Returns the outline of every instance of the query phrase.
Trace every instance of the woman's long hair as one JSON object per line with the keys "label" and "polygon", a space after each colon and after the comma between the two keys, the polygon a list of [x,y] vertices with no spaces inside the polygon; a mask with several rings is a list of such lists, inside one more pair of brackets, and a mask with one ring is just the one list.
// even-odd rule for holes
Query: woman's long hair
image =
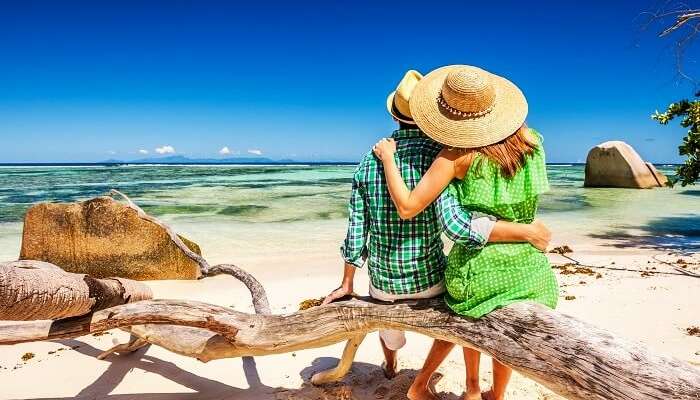
{"label": "woman's long hair", "polygon": [[[499,142],[478,148],[469,149],[468,151],[476,153],[480,153],[488,159],[497,164],[500,168],[502,175],[507,178],[511,178],[524,166],[527,157],[538,151],[537,144],[532,137],[526,124],[523,124],[516,132]],[[478,167],[478,165],[472,165],[471,167]]]}

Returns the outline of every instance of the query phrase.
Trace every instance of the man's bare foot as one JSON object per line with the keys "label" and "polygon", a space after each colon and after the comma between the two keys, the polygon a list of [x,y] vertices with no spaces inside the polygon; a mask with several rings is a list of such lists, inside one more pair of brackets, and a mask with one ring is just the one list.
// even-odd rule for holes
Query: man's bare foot
{"label": "man's bare foot", "polygon": [[416,385],[414,381],[414,383],[409,389],[406,396],[410,400],[439,400],[439,398],[429,389],[427,385]]}
{"label": "man's bare foot", "polygon": [[479,388],[475,390],[469,390],[465,393],[464,400],[482,400],[482,394]]}
{"label": "man's bare foot", "polygon": [[382,367],[384,374],[386,378],[391,380],[392,379],[397,375],[397,361],[398,360],[394,359],[392,365],[389,365],[385,360],[382,364]]}

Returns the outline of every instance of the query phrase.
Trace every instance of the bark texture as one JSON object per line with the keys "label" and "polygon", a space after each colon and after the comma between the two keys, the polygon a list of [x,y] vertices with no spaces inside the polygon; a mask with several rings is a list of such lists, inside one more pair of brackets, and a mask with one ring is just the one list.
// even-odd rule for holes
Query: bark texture
{"label": "bark texture", "polygon": [[68,273],[49,263],[24,260],[23,261],[0,263],[0,320],[19,320],[58,319],[83,315],[95,311],[113,306],[152,298],[152,293],[149,287],[141,283],[121,278],[97,279],[81,274]]}
{"label": "bark texture", "polygon": [[[573,400],[605,399],[610,400],[643,400],[662,399],[697,400],[700,396],[700,370],[676,359],[654,353],[642,345],[615,336],[607,331],[533,303],[518,303],[495,311],[480,320],[469,320],[450,313],[441,300],[421,300],[388,305],[364,300],[351,300],[288,315],[255,315],[197,302],[156,300],[148,300],[96,312],[90,317],[59,321],[37,321],[0,325],[0,344],[75,337],[89,333],[121,327],[151,323],[187,326],[211,330],[230,343],[222,348],[218,358],[283,353],[325,346],[345,340],[356,338],[363,333],[383,328],[412,331],[477,349],[491,355],[559,394]],[[197,350],[187,346],[186,337],[172,337],[171,341],[180,341],[182,351],[189,353]]]}

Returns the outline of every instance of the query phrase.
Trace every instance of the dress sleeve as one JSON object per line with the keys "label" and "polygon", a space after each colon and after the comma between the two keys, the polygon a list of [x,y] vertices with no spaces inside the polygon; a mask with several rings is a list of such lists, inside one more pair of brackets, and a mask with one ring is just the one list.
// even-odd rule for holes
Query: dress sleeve
{"label": "dress sleeve", "polygon": [[359,178],[359,169],[355,174],[353,178],[351,197],[348,208],[349,212],[348,226],[345,240],[341,248],[341,254],[345,262],[353,265],[359,268],[363,266],[367,256],[367,241],[369,230],[369,217],[365,193]]}

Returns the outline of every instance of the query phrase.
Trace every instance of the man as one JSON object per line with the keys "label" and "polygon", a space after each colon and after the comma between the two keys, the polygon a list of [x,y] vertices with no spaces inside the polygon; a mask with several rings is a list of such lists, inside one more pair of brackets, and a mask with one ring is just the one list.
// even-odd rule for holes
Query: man
{"label": "man", "polygon": [[[546,248],[551,236],[547,228],[537,222],[529,225],[497,221],[492,216],[478,215],[462,208],[447,190],[434,203],[413,219],[401,220],[389,195],[381,163],[371,151],[365,155],[354,173],[349,210],[350,214],[347,234],[341,250],[344,261],[344,274],[341,286],[326,297],[323,303],[327,304],[352,293],[355,269],[362,267],[367,259],[370,282],[369,294],[377,300],[389,301],[435,297],[445,292],[444,273],[447,261],[441,236],[442,231],[454,242],[470,248],[481,248],[488,242],[529,242],[541,249]],[[397,163],[409,188],[414,188],[442,148],[419,130],[411,117],[408,103],[412,91],[422,76],[417,71],[409,70],[387,100],[388,111],[399,124],[399,129],[392,134],[397,143]],[[395,375],[397,363],[396,352],[406,344],[404,332],[390,330],[379,331],[380,341],[385,357],[384,372],[389,379]]]}

